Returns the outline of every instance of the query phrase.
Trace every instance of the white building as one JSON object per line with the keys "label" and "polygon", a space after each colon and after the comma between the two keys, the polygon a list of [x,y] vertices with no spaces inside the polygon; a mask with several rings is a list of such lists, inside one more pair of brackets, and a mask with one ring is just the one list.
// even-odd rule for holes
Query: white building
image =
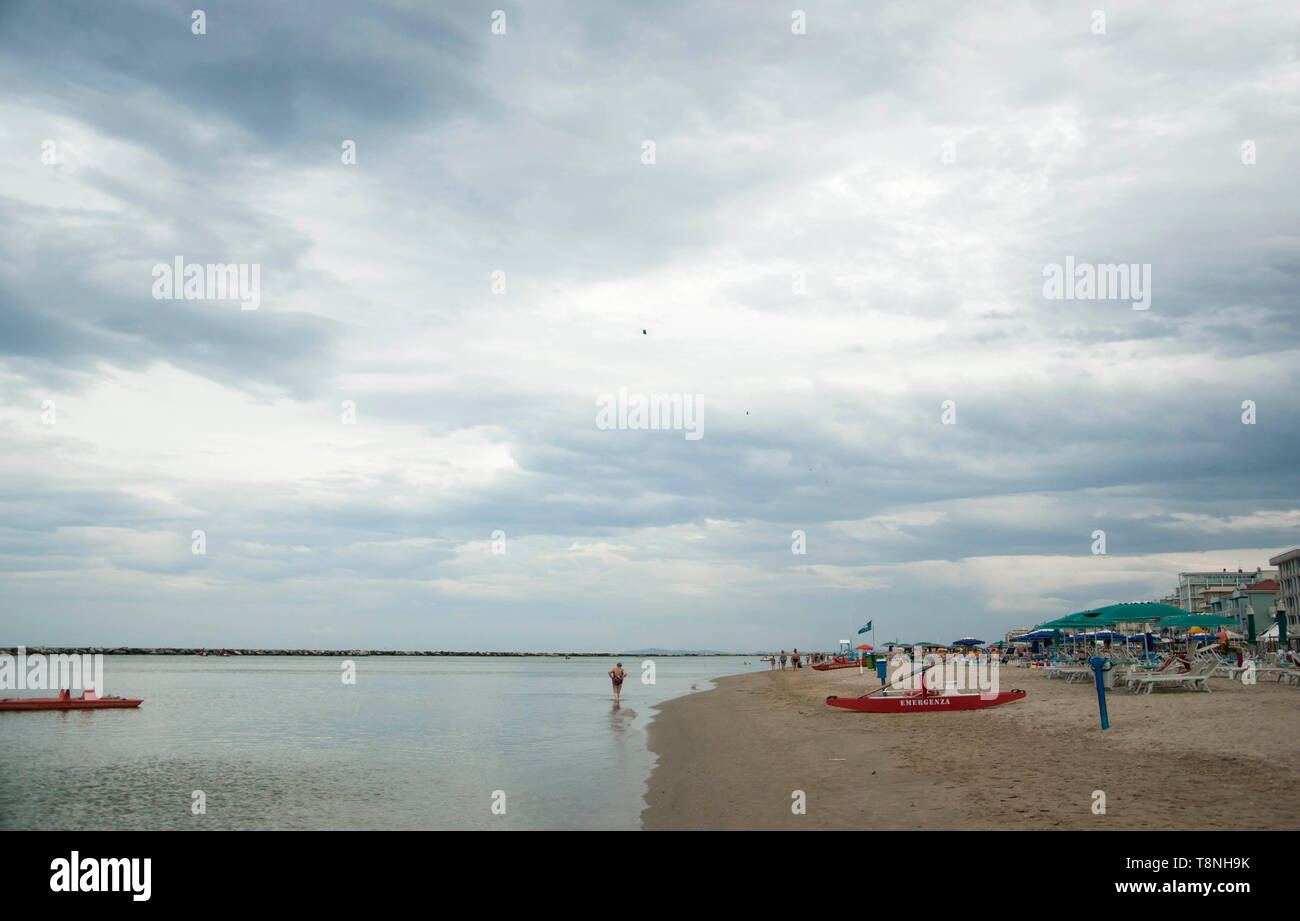
{"label": "white building", "polygon": [[1296,647],[1300,638],[1300,548],[1293,548],[1270,559],[1269,565],[1278,567],[1277,581],[1280,583],[1279,600],[1285,612],[1288,640],[1291,646]]}
{"label": "white building", "polygon": [[1189,612],[1201,614],[1210,612],[1214,598],[1230,596],[1239,586],[1279,577],[1277,571],[1257,568],[1253,573],[1240,570],[1231,572],[1226,569],[1216,572],[1179,572],[1178,591],[1178,606]]}

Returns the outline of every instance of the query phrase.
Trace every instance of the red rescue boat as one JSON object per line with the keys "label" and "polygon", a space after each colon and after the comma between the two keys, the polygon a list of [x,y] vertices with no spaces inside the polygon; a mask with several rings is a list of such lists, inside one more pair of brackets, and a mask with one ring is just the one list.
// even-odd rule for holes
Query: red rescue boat
{"label": "red rescue boat", "polygon": [[136,708],[142,703],[142,699],[131,699],[112,696],[99,697],[93,691],[85,690],[81,698],[72,698],[70,690],[61,690],[58,698],[8,698],[0,699],[0,711],[64,710],[109,709]]}
{"label": "red rescue boat", "polygon": [[830,662],[822,663],[812,665],[812,669],[821,671],[845,668],[855,668],[860,666],[864,668],[868,668],[865,662],[860,663],[860,660],[847,660],[836,657]]}
{"label": "red rescue boat", "polygon": [[[977,693],[945,693],[937,691],[927,686],[924,669],[885,685],[876,691],[860,697],[853,698],[827,697],[825,702],[831,706],[862,712],[881,713],[908,713],[981,709],[1022,700],[1027,692],[1017,689],[991,694]],[[884,696],[882,692],[908,678],[920,676],[920,690],[910,689],[893,692],[892,696]],[[881,693],[879,697],[871,695]]]}
{"label": "red rescue boat", "polygon": [[929,691],[906,691],[889,697],[875,697],[868,695],[855,698],[827,697],[826,703],[831,706],[862,712],[881,713],[908,713],[982,709],[1020,700],[1026,696],[1026,691],[1014,689],[986,696],[976,693],[945,694]]}

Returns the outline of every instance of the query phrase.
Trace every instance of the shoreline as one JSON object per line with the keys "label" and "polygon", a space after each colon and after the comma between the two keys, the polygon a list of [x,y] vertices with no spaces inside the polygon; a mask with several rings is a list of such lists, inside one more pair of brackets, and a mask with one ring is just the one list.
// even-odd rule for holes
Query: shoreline
{"label": "shoreline", "polygon": [[603,658],[636,657],[645,659],[658,658],[737,658],[757,656],[750,653],[690,652],[639,653],[635,652],[535,652],[418,650],[318,649],[262,649],[219,647],[101,647],[95,646],[61,647],[33,645],[29,646],[0,646],[0,655],[18,656],[20,647],[28,655],[159,655],[194,656],[219,657],[224,650],[229,656],[306,656],[327,657],[350,656],[418,656],[441,657],[540,657]]}
{"label": "shoreline", "polygon": [[[641,817],[643,830],[806,830],[893,829],[1002,830],[1291,830],[1300,825],[1300,744],[1293,732],[1298,689],[1264,683],[1250,687],[1215,678],[1212,693],[1168,692],[1147,696],[1112,690],[1107,696],[1111,728],[1101,731],[1093,687],[1050,680],[1030,669],[1006,668],[1001,684],[1028,689],[1026,700],[980,711],[905,715],[852,713],[825,706],[826,695],[855,696],[878,688],[878,680],[852,670],[760,672],[715,679],[715,687],[656,705],[646,744],[658,760],[649,777]],[[806,794],[806,815],[792,813],[794,790]],[[1094,813],[1096,790],[1105,794],[1106,813]]]}

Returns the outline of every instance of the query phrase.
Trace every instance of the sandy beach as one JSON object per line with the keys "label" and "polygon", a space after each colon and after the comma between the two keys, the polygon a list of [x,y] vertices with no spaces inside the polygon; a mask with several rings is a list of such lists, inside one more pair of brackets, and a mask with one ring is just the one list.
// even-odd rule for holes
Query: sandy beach
{"label": "sandy beach", "polygon": [[[1121,690],[1108,693],[1110,729],[1101,731],[1092,684],[1069,685],[1034,670],[1005,667],[1000,686],[1028,690],[1024,701],[979,711],[901,715],[853,713],[826,706],[826,695],[857,696],[880,686],[874,675],[850,669],[821,673],[808,668],[723,678],[715,689],[671,700],[659,707],[648,740],[659,761],[650,778],[642,820],[646,830],[703,829],[1096,829],[1100,830],[1293,829],[1300,825],[1300,734],[1300,689],[1264,682],[1248,687],[1221,677],[1211,680],[1212,693],[1171,691],[1135,696]],[[796,789],[806,794],[806,815],[791,812]],[[1106,814],[1093,814],[1093,793],[1105,791]]]}

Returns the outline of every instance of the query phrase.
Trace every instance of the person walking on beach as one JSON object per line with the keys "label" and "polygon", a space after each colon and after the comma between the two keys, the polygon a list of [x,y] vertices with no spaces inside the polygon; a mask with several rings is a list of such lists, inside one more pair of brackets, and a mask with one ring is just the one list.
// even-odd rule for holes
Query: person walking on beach
{"label": "person walking on beach", "polygon": [[621,687],[627,674],[623,668],[621,662],[617,662],[615,667],[608,672],[609,677],[611,678],[615,703],[619,702],[621,691]]}
{"label": "person walking on beach", "polygon": [[792,667],[796,669],[801,668],[800,656],[796,647],[793,650],[791,659]]}
{"label": "person walking on beach", "polygon": [[787,657],[786,653],[784,649],[782,649],[780,655],[780,666],[781,670],[786,670]]}

